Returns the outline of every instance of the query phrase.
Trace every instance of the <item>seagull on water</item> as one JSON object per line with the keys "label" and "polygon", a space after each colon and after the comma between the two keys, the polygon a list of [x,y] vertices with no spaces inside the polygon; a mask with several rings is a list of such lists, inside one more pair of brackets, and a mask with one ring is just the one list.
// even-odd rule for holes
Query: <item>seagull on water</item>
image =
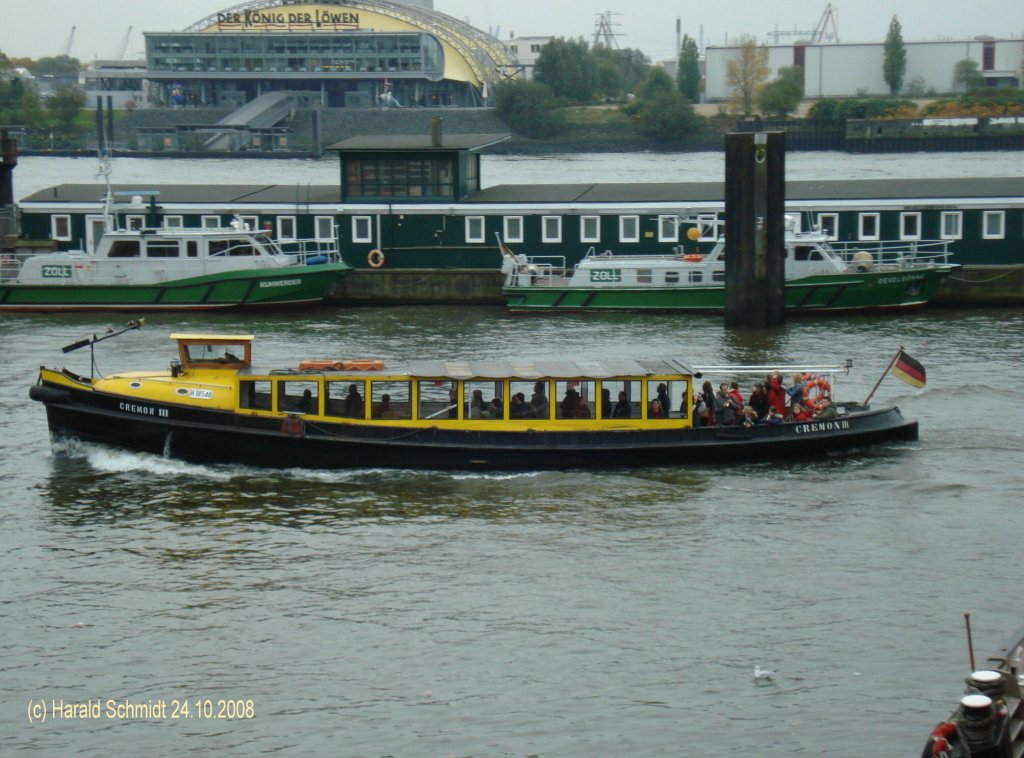
{"label": "seagull on water", "polygon": [[755,680],[771,680],[775,673],[773,670],[756,665],[754,666],[754,676]]}

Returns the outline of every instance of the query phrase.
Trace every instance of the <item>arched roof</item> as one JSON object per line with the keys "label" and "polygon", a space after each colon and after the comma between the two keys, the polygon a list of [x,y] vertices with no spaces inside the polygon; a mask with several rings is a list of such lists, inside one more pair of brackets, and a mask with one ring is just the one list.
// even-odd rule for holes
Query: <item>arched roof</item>
{"label": "arched roof", "polygon": [[273,8],[293,11],[298,7],[333,6],[366,11],[394,18],[437,37],[445,47],[453,51],[462,58],[479,85],[485,83],[492,85],[504,76],[504,72],[516,64],[515,59],[496,38],[444,13],[388,0],[311,0],[304,2],[281,0],[250,0],[205,17],[183,30],[187,32],[202,31],[219,24],[226,15],[268,10]]}

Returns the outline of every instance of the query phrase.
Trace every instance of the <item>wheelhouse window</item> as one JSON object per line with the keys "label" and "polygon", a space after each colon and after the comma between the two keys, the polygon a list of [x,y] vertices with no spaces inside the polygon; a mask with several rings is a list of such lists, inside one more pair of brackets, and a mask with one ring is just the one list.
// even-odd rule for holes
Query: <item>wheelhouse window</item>
{"label": "wheelhouse window", "polygon": [[688,272],[688,281],[692,284],[697,284],[703,282],[703,272],[698,270],[692,270]]}
{"label": "wheelhouse window", "polygon": [[673,215],[660,215],[658,218],[658,224],[659,234],[658,238],[659,242],[679,242],[679,221],[677,216]]}
{"label": "wheelhouse window", "polygon": [[659,420],[685,418],[689,417],[690,403],[688,390],[690,385],[684,380],[662,380],[654,379],[647,381],[647,418],[653,420]]}
{"label": "wheelhouse window", "polygon": [[238,257],[255,256],[257,252],[248,239],[242,238],[237,239],[230,239],[210,240],[208,243],[208,256],[223,256]]}
{"label": "wheelhouse window", "polygon": [[243,367],[248,366],[251,360],[251,343],[247,342],[231,343],[212,343],[204,341],[179,342],[179,357],[184,368],[202,368]]}
{"label": "wheelhouse window", "polygon": [[467,243],[481,243],[485,241],[485,225],[483,216],[467,216],[465,219],[465,239]]}
{"label": "wheelhouse window", "polygon": [[634,215],[629,216],[619,216],[619,241],[624,243],[631,242],[639,242],[639,217]]}
{"label": "wheelhouse window", "polygon": [[859,226],[858,239],[864,241],[878,241],[880,238],[879,225],[879,213],[860,213],[858,218]]}
{"label": "wheelhouse window", "polygon": [[1005,215],[1004,211],[985,211],[983,214],[983,239],[1003,239],[1005,230]]}
{"label": "wheelhouse window", "polygon": [[548,381],[509,381],[509,419],[513,420],[534,419],[549,419],[551,407],[550,402],[549,385]]}
{"label": "wheelhouse window", "polygon": [[183,216],[179,215],[168,215],[163,217],[163,228],[174,229],[179,229],[184,227]]}
{"label": "wheelhouse window", "polygon": [[712,282],[716,283],[720,283],[725,281],[725,271],[721,269],[712,271]]}
{"label": "wheelhouse window", "polygon": [[519,243],[523,242],[523,216],[507,216],[503,218],[503,238],[505,242],[510,242]]}
{"label": "wheelhouse window", "polygon": [[214,215],[203,215],[201,218],[201,226],[205,229],[217,229],[221,227],[221,220],[220,216]]}
{"label": "wheelhouse window", "polygon": [[900,214],[900,239],[905,240],[919,240],[921,237],[920,227],[921,221],[921,214],[918,212],[904,212]]}
{"label": "wheelhouse window", "polygon": [[941,239],[947,239],[954,240],[962,238],[962,212],[958,211],[948,211],[941,214],[941,231],[940,235]]}
{"label": "wheelhouse window", "polygon": [[601,237],[600,232],[600,216],[580,216],[580,236],[581,242],[594,243],[600,242]]}
{"label": "wheelhouse window", "polygon": [[321,241],[335,241],[334,219],[333,216],[314,216],[314,231],[316,240]]}
{"label": "wheelhouse window", "polygon": [[177,241],[165,240],[149,240],[146,244],[146,258],[175,258],[179,256],[179,245]]}
{"label": "wheelhouse window", "polygon": [[590,419],[595,417],[596,395],[596,382],[592,380],[568,380],[554,382],[557,401],[556,418],[569,420]]}
{"label": "wheelhouse window", "polygon": [[819,213],[817,217],[817,224],[820,231],[828,240],[838,240],[838,214],[834,213]]}
{"label": "wheelhouse window", "polygon": [[359,381],[343,380],[345,381],[327,381],[325,396],[326,396],[325,415],[362,419],[366,417],[366,406],[364,400],[366,394],[365,381]]}
{"label": "wheelhouse window", "polygon": [[637,419],[641,417],[641,382],[636,380],[606,380],[601,382],[601,407],[600,414],[601,418],[624,419]]}
{"label": "wheelhouse window", "polygon": [[277,218],[277,238],[280,240],[292,240],[296,239],[296,218],[293,216],[281,216]]}
{"label": "wheelhouse window", "polygon": [[410,389],[411,383],[407,381],[371,381],[371,418],[384,420],[407,419],[411,418],[411,398]]}
{"label": "wheelhouse window", "polygon": [[823,260],[823,256],[820,250],[816,247],[812,245],[796,245],[793,249],[793,259],[796,261],[818,261]]}
{"label": "wheelhouse window", "polygon": [[418,403],[417,418],[422,420],[455,419],[459,417],[460,404],[458,394],[458,381],[447,379],[437,379],[435,380],[419,380],[417,388],[417,399]]}
{"label": "wheelhouse window", "polygon": [[271,411],[272,407],[272,382],[268,380],[250,380],[244,379],[239,381],[239,390],[240,394],[239,401],[240,407],[246,409]]}
{"label": "wheelhouse window", "polygon": [[649,284],[653,283],[653,273],[652,269],[636,269],[637,284]]}
{"label": "wheelhouse window", "polygon": [[372,233],[371,216],[352,216],[352,241],[358,243],[369,243],[373,241]]}
{"label": "wheelhouse window", "polygon": [[678,284],[680,280],[680,272],[674,270],[664,271],[664,283],[668,285]]}
{"label": "wheelhouse window", "polygon": [[278,383],[278,412],[291,412],[313,414],[319,414],[319,382],[307,380],[283,380]]}
{"label": "wheelhouse window", "polygon": [[69,241],[72,239],[71,232],[71,217],[68,215],[53,215],[51,218],[51,236],[54,240],[63,241]]}
{"label": "wheelhouse window", "polygon": [[498,420],[505,418],[505,412],[503,392],[503,382],[499,380],[476,380],[463,382],[463,417],[471,419]]}
{"label": "wheelhouse window", "polygon": [[560,243],[562,240],[562,218],[559,216],[543,216],[541,220],[542,222],[542,242],[549,243]]}
{"label": "wheelhouse window", "polygon": [[112,243],[107,257],[114,258],[135,258],[140,256],[140,244],[138,240],[115,240]]}

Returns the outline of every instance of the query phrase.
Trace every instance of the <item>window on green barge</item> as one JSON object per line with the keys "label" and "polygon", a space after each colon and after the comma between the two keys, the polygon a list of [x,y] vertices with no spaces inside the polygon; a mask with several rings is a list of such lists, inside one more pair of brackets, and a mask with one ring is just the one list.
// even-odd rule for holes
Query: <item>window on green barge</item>
{"label": "window on green barge", "polygon": [[278,410],[282,412],[289,412],[313,414],[319,413],[319,383],[311,380],[278,380]]}
{"label": "window on green barge", "polygon": [[[602,400],[600,414],[601,418],[624,419],[641,419],[641,382],[636,380],[605,380],[601,382]],[[607,394],[603,393],[607,389]]]}
{"label": "window on green barge", "polygon": [[556,418],[569,420],[590,419],[595,418],[596,394],[596,382],[589,380],[567,380],[555,382]]}
{"label": "window on green barge", "polygon": [[244,409],[261,410],[272,410],[272,384],[270,380],[239,380],[239,406]]}
{"label": "window on green barge", "polygon": [[411,399],[410,389],[411,383],[407,381],[371,381],[371,419],[411,419]]}
{"label": "window on green barge", "polygon": [[436,380],[419,380],[418,385],[418,403],[417,418],[422,420],[451,419],[458,418],[459,405],[457,380],[438,379]]}

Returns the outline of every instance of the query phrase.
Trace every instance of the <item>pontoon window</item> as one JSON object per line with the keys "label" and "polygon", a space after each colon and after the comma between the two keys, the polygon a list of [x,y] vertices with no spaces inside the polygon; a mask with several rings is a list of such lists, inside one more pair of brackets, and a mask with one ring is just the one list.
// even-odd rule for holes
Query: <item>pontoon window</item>
{"label": "pontoon window", "polygon": [[880,238],[879,223],[879,213],[859,213],[859,239],[863,241],[878,241]]}
{"label": "pontoon window", "polygon": [[634,215],[619,217],[619,234],[620,242],[639,242],[639,217]]}
{"label": "pontoon window", "polygon": [[673,215],[660,215],[658,218],[659,238],[659,242],[678,242],[679,238],[679,220],[677,216]]}
{"label": "pontoon window", "polygon": [[296,239],[296,218],[293,216],[281,216],[277,218],[277,238],[281,240],[292,240]]}
{"label": "pontoon window", "polygon": [[596,383],[592,380],[566,380],[564,381],[556,381],[555,386],[556,397],[555,401],[557,405],[555,415],[556,419],[591,419],[595,417],[596,401]]}
{"label": "pontoon window", "polygon": [[544,216],[542,219],[542,242],[549,243],[560,243],[562,240],[562,218],[559,216]]}
{"label": "pontoon window", "polygon": [[457,381],[448,379],[437,379],[435,380],[422,380],[418,382],[418,405],[417,418],[424,420],[453,419],[458,418],[459,403]]}
{"label": "pontoon window", "polygon": [[410,381],[371,381],[371,419],[411,419]]}
{"label": "pontoon window", "polygon": [[201,226],[205,229],[217,229],[221,227],[221,220],[220,216],[214,215],[203,215],[201,218]]}
{"label": "pontoon window", "polygon": [[111,258],[134,258],[140,256],[140,244],[138,240],[114,240],[111,245],[108,255]]}
{"label": "pontoon window", "polygon": [[1004,228],[1005,216],[1004,211],[985,211],[983,214],[983,239],[1002,239],[1004,236]]}
{"label": "pontoon window", "polygon": [[314,220],[315,235],[318,241],[331,241],[335,240],[334,219],[332,216],[316,216]]}
{"label": "pontoon window", "polygon": [[962,239],[962,211],[948,211],[941,214],[941,239]]}
{"label": "pontoon window", "polygon": [[239,401],[240,408],[258,410],[272,410],[272,384],[270,380],[240,380],[239,385],[240,396]]}
{"label": "pontoon window", "polygon": [[834,213],[819,213],[817,217],[817,223],[821,233],[829,240],[838,240],[838,214]]}
{"label": "pontoon window", "polygon": [[259,218],[255,215],[240,215],[238,218],[242,225],[244,230],[253,231],[259,228]]}
{"label": "pontoon window", "polygon": [[[688,382],[684,380],[662,380],[654,379],[647,381],[647,417],[652,420],[657,420],[685,418],[689,417],[690,403],[688,395]],[[656,408],[655,403],[659,398],[659,390],[662,386],[668,399],[668,408],[660,407]],[[658,406],[664,405],[659,401]]]}
{"label": "pontoon window", "polygon": [[69,241],[72,239],[71,232],[71,217],[68,215],[55,215],[51,217],[51,236],[54,240],[63,241]]}
{"label": "pontoon window", "polygon": [[303,380],[283,380],[278,382],[278,410],[282,412],[293,412],[311,414],[319,414],[319,383],[315,381]]}
{"label": "pontoon window", "polygon": [[601,418],[624,419],[637,419],[641,417],[641,382],[636,380],[603,380],[601,384],[602,393],[607,390],[601,411]]}
{"label": "pontoon window", "polygon": [[168,215],[163,217],[163,228],[170,228],[179,229],[184,226],[182,215]]}
{"label": "pontoon window", "polygon": [[[545,381],[509,381],[509,416],[510,420],[535,419],[549,419],[550,405],[549,383]],[[539,384],[540,392],[536,392]]]}
{"label": "pontoon window", "polygon": [[600,216],[580,216],[580,234],[581,242],[589,242],[593,243],[600,242],[601,237],[600,232]]}
{"label": "pontoon window", "polygon": [[138,231],[145,228],[145,216],[141,215],[128,215],[126,218],[126,225],[128,230],[134,231]]}
{"label": "pontoon window", "polygon": [[352,216],[352,241],[358,243],[369,243],[373,240],[372,235],[371,216]]}
{"label": "pontoon window", "polygon": [[364,419],[366,406],[365,402],[366,390],[364,381],[343,380],[326,382],[326,404],[325,411],[327,415]]}
{"label": "pontoon window", "polygon": [[146,258],[175,258],[179,256],[179,245],[177,241],[157,240],[149,240],[146,245]]}
{"label": "pontoon window", "polygon": [[481,243],[485,241],[484,216],[467,216],[465,219],[465,239],[467,243]]}
{"label": "pontoon window", "polygon": [[919,240],[921,236],[920,228],[921,214],[918,212],[904,212],[900,214],[900,238],[903,240]]}
{"label": "pontoon window", "polygon": [[523,216],[506,216],[503,221],[504,242],[523,242]]}
{"label": "pontoon window", "polygon": [[499,420],[505,418],[505,406],[503,394],[503,382],[499,380],[478,380],[463,382],[463,399],[464,405],[463,412],[464,418],[492,420]]}

